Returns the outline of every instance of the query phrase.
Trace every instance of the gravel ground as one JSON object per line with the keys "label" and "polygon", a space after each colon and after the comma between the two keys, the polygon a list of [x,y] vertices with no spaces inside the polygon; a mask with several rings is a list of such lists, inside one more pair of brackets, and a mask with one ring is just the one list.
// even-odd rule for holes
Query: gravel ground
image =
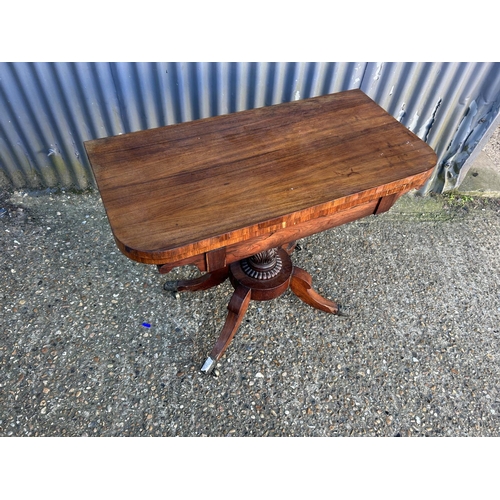
{"label": "gravel ground", "polygon": [[388,213],[374,216],[304,239],[292,258],[296,264],[310,272],[318,291],[339,303],[346,317],[332,316],[304,305],[290,291],[271,302],[252,302],[235,338],[211,377],[199,371],[223,324],[232,288],[228,282],[208,291],[176,295],[161,288],[166,278],[195,276],[196,271],[186,267],[162,277],[154,267],[136,263],[124,257],[114,245],[100,197],[96,192],[4,192],[0,198],[0,338],[0,436],[17,436],[500,436],[500,200],[454,196],[403,197]]}

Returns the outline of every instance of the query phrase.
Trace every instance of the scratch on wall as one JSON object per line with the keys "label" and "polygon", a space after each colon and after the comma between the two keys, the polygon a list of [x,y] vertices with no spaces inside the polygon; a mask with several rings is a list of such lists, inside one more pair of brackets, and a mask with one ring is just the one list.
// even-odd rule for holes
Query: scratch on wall
{"label": "scratch on wall", "polygon": [[[420,119],[420,113],[417,111],[413,117],[411,122],[407,128],[414,133],[423,140],[427,142],[428,137],[431,129],[435,121],[437,112],[442,102],[442,98],[439,98],[431,113],[429,117],[420,127],[417,132],[415,130],[417,126]],[[406,103],[403,102],[401,108],[397,117],[397,120],[401,122],[401,121],[406,114],[406,110],[405,109]]]}
{"label": "scratch on wall", "polygon": [[437,112],[442,102],[442,98],[439,98],[430,116],[426,122],[421,126],[417,134],[421,139],[427,142],[428,137],[431,129],[435,121]]}
{"label": "scratch on wall", "polygon": [[406,104],[404,101],[401,106],[401,108],[397,117],[397,119],[400,123],[406,114],[406,112],[405,108]]}
{"label": "scratch on wall", "polygon": [[408,128],[410,131],[414,132],[416,126],[420,117],[419,113],[417,112],[416,112]]}
{"label": "scratch on wall", "polygon": [[61,155],[61,152],[57,144],[50,144],[51,148],[48,149],[48,152],[47,156],[49,157],[53,155]]}
{"label": "scratch on wall", "polygon": [[458,126],[457,131],[448,147],[442,163],[443,165],[443,184],[444,190],[448,190],[454,188],[459,174],[460,169],[463,164],[470,154],[472,145],[474,141],[472,137],[474,129],[476,115],[478,111],[477,103],[473,99],[465,115]]}
{"label": "scratch on wall", "polygon": [[80,164],[81,162],[80,153],[79,151],[76,143],[71,132],[69,132],[70,137],[71,135],[71,140],[74,154],[77,159]]}
{"label": "scratch on wall", "polygon": [[426,141],[433,124],[435,120],[436,114],[441,104],[442,100],[443,99],[439,98],[430,116],[420,127],[417,132],[416,130],[420,117],[418,110],[415,114],[408,128],[409,130],[413,132],[419,137],[423,140]]}

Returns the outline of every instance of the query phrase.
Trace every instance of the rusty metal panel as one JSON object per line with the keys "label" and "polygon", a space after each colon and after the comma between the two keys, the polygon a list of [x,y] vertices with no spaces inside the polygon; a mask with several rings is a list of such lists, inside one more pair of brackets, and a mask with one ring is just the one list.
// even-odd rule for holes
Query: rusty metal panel
{"label": "rusty metal panel", "polygon": [[85,140],[140,130],[356,88],[360,88],[405,125],[433,147],[438,155],[439,165],[433,177],[422,191],[446,191],[456,187],[474,156],[498,124],[500,113],[500,63],[274,62],[200,62],[42,63],[0,63],[0,183],[16,187],[39,188],[62,186],[82,189],[95,185],[83,146]]}

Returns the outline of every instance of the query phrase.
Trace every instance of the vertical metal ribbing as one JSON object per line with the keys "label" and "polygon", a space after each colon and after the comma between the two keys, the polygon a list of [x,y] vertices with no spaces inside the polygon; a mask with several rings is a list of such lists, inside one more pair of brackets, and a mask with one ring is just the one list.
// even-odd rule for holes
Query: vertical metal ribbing
{"label": "vertical metal ribbing", "polygon": [[34,169],[33,160],[30,153],[26,148],[30,140],[30,136],[23,124],[26,120],[26,112],[22,104],[24,100],[21,94],[22,90],[16,81],[15,68],[7,63],[0,63],[2,71],[0,90],[0,108],[2,112],[0,118],[0,165],[8,181],[21,186],[24,181],[28,185],[34,184],[39,181]]}
{"label": "vertical metal ribbing", "polygon": [[[83,188],[94,183],[83,145],[86,140],[240,111],[359,87],[405,125],[430,144],[438,154],[440,166],[426,188],[439,190],[453,186],[460,170],[496,117],[500,92],[500,63],[460,63],[274,62],[248,62],[92,63],[0,63],[0,157],[1,181],[20,187],[74,186]],[[445,184],[443,166],[447,162],[448,179]]]}

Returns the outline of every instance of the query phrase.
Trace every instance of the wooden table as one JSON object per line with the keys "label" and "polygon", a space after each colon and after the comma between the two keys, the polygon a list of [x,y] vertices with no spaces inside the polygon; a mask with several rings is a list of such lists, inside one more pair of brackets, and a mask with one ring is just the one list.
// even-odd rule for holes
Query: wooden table
{"label": "wooden table", "polygon": [[307,304],[330,313],[339,313],[337,304],[322,297],[313,290],[310,274],[292,264],[290,256],[298,239],[370,215],[387,211],[402,193],[423,186],[438,161],[432,149],[358,89],[343,92],[85,142],[85,146],[117,246],[129,258],[142,263],[157,265],[160,273],[166,273],[178,266],[193,264],[204,274],[195,280],[167,282],[164,288],[179,291],[208,289],[230,278],[235,290],[228,306],[228,315],[219,337],[201,371],[210,372],[232,340],[242,320],[250,300],[268,300],[279,296],[289,288]]}

